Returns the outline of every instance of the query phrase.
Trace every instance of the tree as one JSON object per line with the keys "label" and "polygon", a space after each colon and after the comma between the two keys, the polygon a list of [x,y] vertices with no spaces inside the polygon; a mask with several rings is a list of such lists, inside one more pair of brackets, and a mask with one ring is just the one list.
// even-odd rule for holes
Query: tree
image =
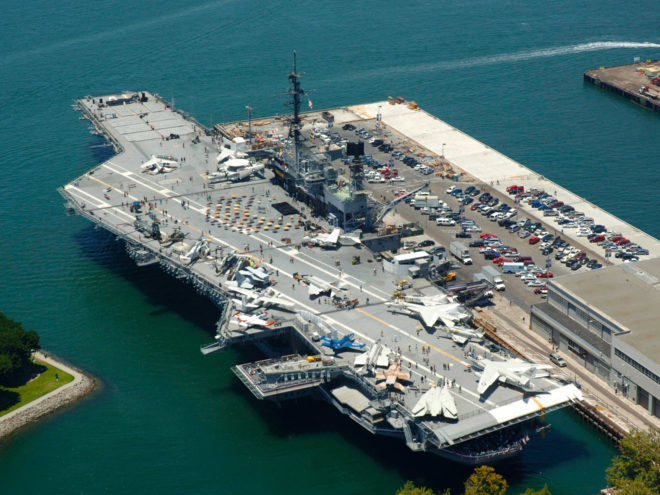
{"label": "tree", "polygon": [[[630,494],[660,493],[660,433],[656,430],[647,433],[638,431],[634,431],[622,439],[619,445],[620,454],[614,457],[612,464],[606,471],[606,477],[608,484],[618,489],[628,488]],[[642,492],[637,489],[641,486],[648,488],[651,492]]]}
{"label": "tree", "polygon": [[658,495],[658,493],[645,485],[643,481],[639,480],[626,480],[621,483],[620,488],[617,493],[617,495]]}
{"label": "tree", "polygon": [[429,488],[421,486],[417,488],[412,481],[407,481],[403,486],[397,490],[396,495],[433,495],[433,491]]}
{"label": "tree", "polygon": [[543,488],[541,490],[537,491],[533,490],[534,489],[529,488],[522,494],[524,495],[551,495],[551,493],[546,483]]}
{"label": "tree", "polygon": [[5,379],[18,371],[25,366],[30,363],[32,350],[39,347],[39,337],[36,332],[24,330],[21,324],[9,318],[0,312],[0,379]]}
{"label": "tree", "polygon": [[484,465],[475,469],[468,479],[465,484],[465,495],[504,495],[508,489],[508,484],[504,478],[495,472],[494,468]]}

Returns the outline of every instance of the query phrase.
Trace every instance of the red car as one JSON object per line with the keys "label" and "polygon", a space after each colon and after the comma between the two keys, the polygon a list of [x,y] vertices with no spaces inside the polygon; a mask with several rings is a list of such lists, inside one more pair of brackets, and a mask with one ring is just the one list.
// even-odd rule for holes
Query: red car
{"label": "red car", "polygon": [[482,233],[479,235],[481,239],[486,239],[494,237],[496,237],[496,235],[488,233]]}
{"label": "red car", "polygon": [[474,204],[469,208],[473,211],[475,211],[479,205],[480,204]]}
{"label": "red car", "polygon": [[529,238],[529,244],[533,245],[539,242],[540,242],[541,238],[536,236],[533,236]]}
{"label": "red car", "polygon": [[630,243],[631,242],[630,240],[626,238],[623,238],[615,242],[619,245],[625,245]]}
{"label": "red car", "polygon": [[605,241],[605,237],[602,235],[598,235],[588,240],[592,243],[596,243],[603,242]]}
{"label": "red car", "polygon": [[537,277],[542,278],[553,278],[554,274],[551,272],[544,272],[542,273],[537,273]]}
{"label": "red car", "polygon": [[534,291],[535,294],[547,294],[548,289],[547,286],[542,286],[544,287],[536,288]]}
{"label": "red car", "polygon": [[496,264],[498,264],[498,266],[502,267],[504,263],[512,262],[512,260],[507,258],[504,258]]}

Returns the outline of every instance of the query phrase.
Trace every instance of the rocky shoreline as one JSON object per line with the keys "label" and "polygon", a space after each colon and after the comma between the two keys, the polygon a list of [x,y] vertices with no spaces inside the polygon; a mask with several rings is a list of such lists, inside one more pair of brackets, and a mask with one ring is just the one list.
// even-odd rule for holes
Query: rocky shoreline
{"label": "rocky shoreline", "polygon": [[98,380],[53,358],[52,356],[41,353],[34,353],[36,357],[75,376],[73,381],[5,415],[0,418],[0,442],[4,439],[18,430],[36,422],[46,416],[84,398],[93,392],[99,385]]}

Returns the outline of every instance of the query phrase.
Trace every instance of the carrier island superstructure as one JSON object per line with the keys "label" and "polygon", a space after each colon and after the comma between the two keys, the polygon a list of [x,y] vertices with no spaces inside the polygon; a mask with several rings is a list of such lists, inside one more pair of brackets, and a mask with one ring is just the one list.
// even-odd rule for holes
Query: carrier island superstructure
{"label": "carrier island superstructure", "polygon": [[400,236],[372,233],[392,205],[382,204],[362,187],[360,169],[346,162],[346,149],[314,140],[315,129],[350,122],[360,125],[384,125],[388,122],[366,116],[361,106],[301,114],[299,110],[304,93],[294,66],[290,78],[293,115],[249,123],[250,132],[237,136],[238,122],[206,128],[155,94],[139,91],[79,99],[75,105],[92,124],[92,133],[102,135],[118,153],[60,189],[69,213],[80,215],[117,236],[138,265],[159,264],[165,272],[188,282],[219,306],[216,341],[201,350],[206,355],[236,344],[256,344],[266,353],[265,360],[237,365],[231,369],[256,398],[279,401],[315,393],[370,432],[402,439],[413,452],[426,451],[467,463],[485,462],[520,453],[541,416],[582,399],[577,387],[554,376],[548,367],[513,358],[506,351],[486,342],[471,322],[471,311],[421,276],[403,297],[392,298],[410,262],[423,270],[429,255],[422,253],[382,258],[379,252],[393,252],[401,246]]}

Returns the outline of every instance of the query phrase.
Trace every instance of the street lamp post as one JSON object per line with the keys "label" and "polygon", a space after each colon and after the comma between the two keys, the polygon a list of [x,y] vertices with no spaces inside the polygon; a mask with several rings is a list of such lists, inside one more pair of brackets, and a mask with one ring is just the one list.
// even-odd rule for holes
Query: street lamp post
{"label": "street lamp post", "polygon": [[445,158],[444,151],[446,144],[447,143],[442,143],[442,159],[444,159]]}

